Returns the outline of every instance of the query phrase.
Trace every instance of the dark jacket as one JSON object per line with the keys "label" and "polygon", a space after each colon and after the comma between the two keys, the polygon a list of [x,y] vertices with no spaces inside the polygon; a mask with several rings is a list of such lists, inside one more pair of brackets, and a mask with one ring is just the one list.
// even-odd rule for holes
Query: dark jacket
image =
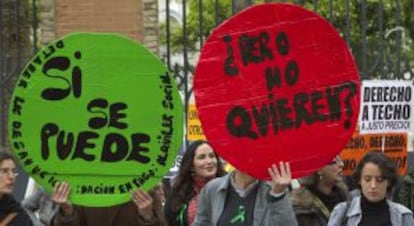
{"label": "dark jacket", "polygon": [[[326,226],[328,222],[331,212],[333,208],[326,206],[316,193],[311,191],[310,187],[303,187],[295,190],[291,193],[292,202],[293,206],[299,226]],[[335,199],[339,201],[334,204],[350,199],[348,192],[345,185],[340,182],[336,188],[337,192]]]}
{"label": "dark jacket", "polygon": [[173,190],[167,200],[165,206],[165,215],[166,219],[170,226],[188,226],[188,221],[187,217],[188,213],[188,207],[189,203],[196,194],[194,191],[188,191],[186,192],[187,196],[185,197],[184,201],[181,205],[179,210],[177,211],[173,211],[172,206],[172,198],[176,196],[177,195],[176,191]]}
{"label": "dark jacket", "polygon": [[414,211],[414,172],[411,172],[405,176],[404,177],[399,188],[395,192],[395,194],[393,198],[393,201],[397,202],[402,204],[408,208],[412,211]]}
{"label": "dark jacket", "polygon": [[124,204],[108,207],[85,207],[75,206],[75,211],[73,216],[65,217],[58,213],[54,220],[55,226],[142,226],[146,225],[157,226],[165,226],[166,224],[162,210],[161,203],[154,202],[154,222],[145,222],[139,215],[137,206],[131,201]]}
{"label": "dark jacket", "polygon": [[17,213],[17,216],[7,225],[10,226],[32,226],[32,223],[29,216],[21,206],[12,196],[8,195],[4,195],[0,200],[0,221],[4,221],[2,220],[7,217],[8,214],[15,212]]}

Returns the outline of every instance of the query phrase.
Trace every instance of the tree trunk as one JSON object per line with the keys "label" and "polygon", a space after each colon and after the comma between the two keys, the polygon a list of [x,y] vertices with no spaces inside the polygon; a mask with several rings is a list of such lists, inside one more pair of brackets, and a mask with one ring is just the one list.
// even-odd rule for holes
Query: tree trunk
{"label": "tree trunk", "polygon": [[7,116],[8,106],[14,85],[22,68],[32,53],[32,49],[30,41],[29,6],[29,0],[0,0],[0,147],[4,147],[8,146],[7,141]]}

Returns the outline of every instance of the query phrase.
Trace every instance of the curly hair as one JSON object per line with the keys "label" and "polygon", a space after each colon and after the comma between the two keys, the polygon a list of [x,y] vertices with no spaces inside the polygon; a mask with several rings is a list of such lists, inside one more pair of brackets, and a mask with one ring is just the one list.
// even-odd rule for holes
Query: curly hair
{"label": "curly hair", "polygon": [[380,152],[369,152],[363,157],[357,166],[352,176],[353,179],[359,190],[361,190],[361,186],[360,183],[362,171],[364,167],[367,163],[372,163],[378,166],[379,167],[383,178],[389,181],[389,183],[387,189],[387,193],[388,191],[389,195],[393,188],[396,184],[398,180],[398,176],[395,164],[394,163],[389,157],[384,154]]}
{"label": "curly hair", "polygon": [[[172,209],[175,213],[179,210],[180,206],[184,201],[185,198],[191,190],[194,184],[194,180],[192,174],[193,162],[195,157],[195,153],[198,147],[202,145],[202,144],[206,144],[211,145],[206,141],[202,140],[198,140],[191,143],[188,147],[183,156],[179,170],[173,186],[174,195],[171,201]],[[222,176],[226,174],[222,163],[219,158],[217,154],[215,153],[217,160],[217,170],[216,175],[217,177]]]}

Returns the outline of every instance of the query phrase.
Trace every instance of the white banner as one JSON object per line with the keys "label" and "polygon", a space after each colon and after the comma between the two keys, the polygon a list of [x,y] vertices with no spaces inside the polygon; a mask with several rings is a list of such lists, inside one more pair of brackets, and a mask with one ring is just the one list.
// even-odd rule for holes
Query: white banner
{"label": "white banner", "polygon": [[381,80],[377,80],[375,81],[363,81],[362,83],[361,108],[359,118],[359,128],[361,134],[368,133],[374,134],[377,133],[387,133],[394,132],[398,133],[405,132],[412,132],[413,102],[413,86],[411,81]]}

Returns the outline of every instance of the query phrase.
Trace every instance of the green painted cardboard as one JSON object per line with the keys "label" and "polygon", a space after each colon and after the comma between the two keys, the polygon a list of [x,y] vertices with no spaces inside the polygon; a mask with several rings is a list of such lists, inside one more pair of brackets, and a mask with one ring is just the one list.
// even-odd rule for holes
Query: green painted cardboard
{"label": "green painted cardboard", "polygon": [[67,181],[71,186],[70,200],[76,204],[87,206],[109,206],[129,201],[131,192],[136,189],[141,188],[148,190],[158,183],[170,168],[181,145],[183,129],[183,107],[174,79],[167,72],[166,66],[155,56],[135,41],[116,34],[88,33],[75,33],[66,36],[50,44],[37,53],[26,65],[17,81],[9,108],[9,139],[13,150],[20,161],[25,171],[50,192],[55,182]]}

